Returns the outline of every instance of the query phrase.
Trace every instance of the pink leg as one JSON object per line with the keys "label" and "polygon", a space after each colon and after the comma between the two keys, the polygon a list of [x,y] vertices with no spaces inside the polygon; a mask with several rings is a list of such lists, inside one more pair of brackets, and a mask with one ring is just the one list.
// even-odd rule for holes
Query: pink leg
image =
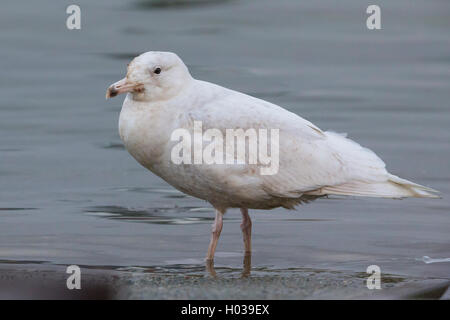
{"label": "pink leg", "polygon": [[211,237],[206,260],[214,260],[214,258],[215,252],[220,234],[222,230],[223,224],[223,215],[225,212],[225,210],[222,210],[216,209],[216,215],[215,220],[212,226],[212,230]]}
{"label": "pink leg", "polygon": [[251,270],[251,253],[247,253],[244,255],[243,266],[242,277],[245,277],[243,278],[250,276]]}
{"label": "pink leg", "polygon": [[214,278],[217,276],[214,266],[214,260],[208,260],[207,258],[206,263],[206,270],[209,274],[211,276]]}
{"label": "pink leg", "polygon": [[242,217],[242,221],[241,228],[243,235],[245,254],[250,254],[251,252],[251,235],[252,223],[250,217],[248,213],[248,209],[244,208],[241,208]]}

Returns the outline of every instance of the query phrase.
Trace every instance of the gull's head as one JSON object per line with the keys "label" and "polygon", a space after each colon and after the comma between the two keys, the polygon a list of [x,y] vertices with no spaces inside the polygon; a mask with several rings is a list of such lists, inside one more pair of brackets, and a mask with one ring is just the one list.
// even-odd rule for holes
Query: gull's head
{"label": "gull's head", "polygon": [[151,101],[166,100],[177,95],[192,79],[192,78],[186,66],[183,62],[176,54],[169,52],[155,52],[151,51],[142,54],[133,59],[128,66],[126,77],[110,86],[107,90],[106,95],[107,99],[123,93],[130,93],[132,99],[140,101]]}

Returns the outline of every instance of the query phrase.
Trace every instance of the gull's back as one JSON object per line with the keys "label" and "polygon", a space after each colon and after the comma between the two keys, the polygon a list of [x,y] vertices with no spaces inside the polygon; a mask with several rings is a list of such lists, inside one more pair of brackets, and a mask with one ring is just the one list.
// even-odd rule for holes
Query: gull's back
{"label": "gull's back", "polygon": [[[268,129],[279,129],[279,172],[273,175],[260,175],[258,170],[252,170],[253,165],[230,165],[226,166],[204,165],[193,165],[201,181],[214,181],[218,192],[227,194],[224,198],[241,198],[241,202],[254,200],[254,204],[246,203],[248,207],[264,207],[265,202],[269,208],[278,205],[289,207],[310,196],[319,196],[331,194],[396,198],[407,197],[434,197],[433,190],[389,174],[385,168],[385,164],[375,153],[340,134],[320,130],[317,126],[295,114],[269,102],[204,81],[196,80],[191,93],[195,98],[196,103],[189,105],[186,110],[179,110],[187,113],[189,121],[201,121],[203,131],[212,128],[219,129],[225,137],[226,129]],[[231,206],[243,205],[239,203]]]}

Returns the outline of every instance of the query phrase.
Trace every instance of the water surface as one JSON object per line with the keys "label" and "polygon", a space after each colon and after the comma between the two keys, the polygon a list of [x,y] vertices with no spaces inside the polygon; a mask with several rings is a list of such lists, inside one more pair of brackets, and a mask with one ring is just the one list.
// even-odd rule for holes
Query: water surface
{"label": "water surface", "polygon": [[[253,210],[253,259],[254,275],[267,270],[280,274],[291,268],[311,268],[318,270],[364,272],[369,265],[378,264],[383,272],[410,277],[450,279],[450,203],[448,198],[450,177],[450,3],[443,1],[378,1],[382,11],[382,31],[368,31],[365,26],[365,3],[360,1],[237,1],[158,1],[77,1],[82,10],[82,30],[70,31],[65,28],[65,3],[43,0],[30,11],[24,1],[4,2],[0,14],[0,67],[3,75],[0,80],[0,264],[76,265],[123,270],[168,270],[177,275],[181,269],[195,273],[202,267],[214,214],[209,203],[183,195],[140,166],[124,149],[116,130],[122,98],[105,101],[104,94],[108,85],[123,77],[128,61],[137,54],[151,50],[176,51],[188,65],[194,77],[213,82],[274,102],[308,119],[323,129],[343,132],[381,156],[392,173],[442,191],[443,200],[321,199],[290,212],[283,209],[269,211]],[[231,210],[227,213],[215,265],[222,274],[242,267],[242,244],[239,211]]]}

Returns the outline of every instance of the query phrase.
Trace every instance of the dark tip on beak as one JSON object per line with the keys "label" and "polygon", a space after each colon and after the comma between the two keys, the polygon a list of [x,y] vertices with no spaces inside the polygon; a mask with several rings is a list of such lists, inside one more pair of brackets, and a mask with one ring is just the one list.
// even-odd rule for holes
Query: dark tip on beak
{"label": "dark tip on beak", "polygon": [[108,99],[114,97],[118,95],[118,91],[115,89],[116,88],[112,86],[108,88],[106,94],[106,99]]}
{"label": "dark tip on beak", "polygon": [[109,86],[107,90],[106,91],[106,99],[108,99],[119,95],[125,93],[133,92],[137,89],[139,88],[139,84],[133,82],[129,82],[127,78],[123,78],[125,79],[120,80],[113,84]]}
{"label": "dark tip on beak", "polygon": [[108,93],[109,97],[113,97],[117,96],[118,92],[115,88],[109,88]]}

